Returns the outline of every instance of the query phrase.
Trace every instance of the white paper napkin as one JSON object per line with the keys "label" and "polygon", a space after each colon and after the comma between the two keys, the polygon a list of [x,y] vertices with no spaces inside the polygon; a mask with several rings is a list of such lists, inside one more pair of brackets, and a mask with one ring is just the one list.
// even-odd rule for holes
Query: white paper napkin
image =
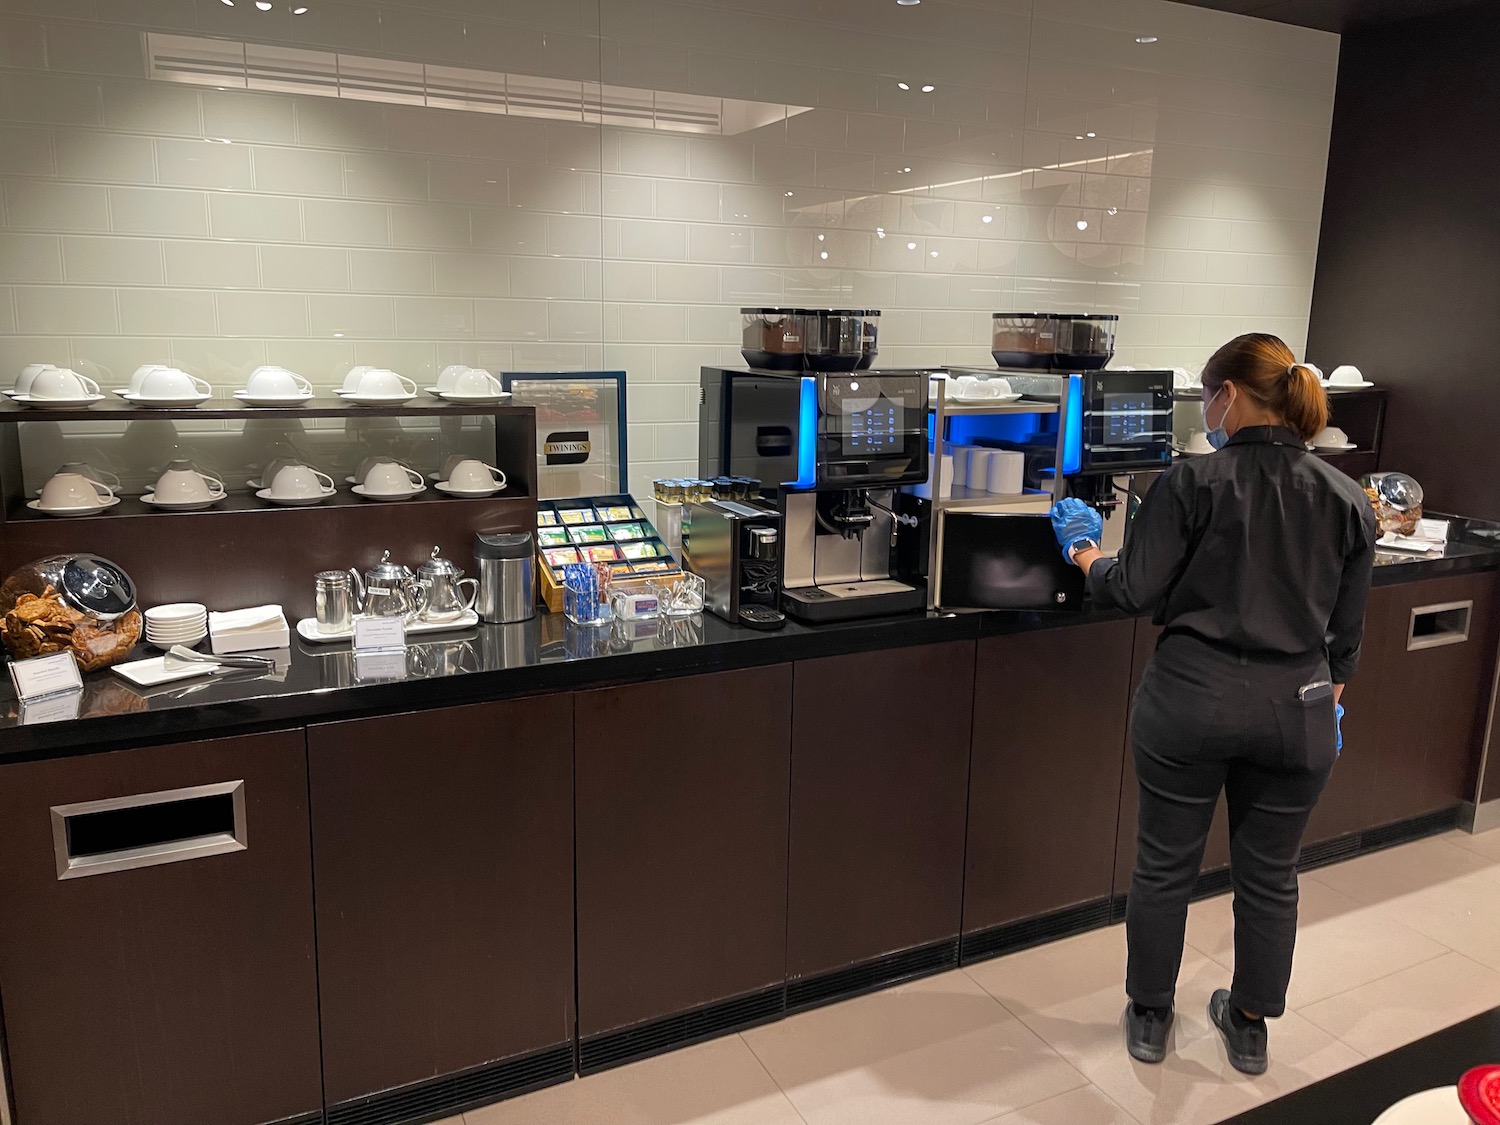
{"label": "white paper napkin", "polygon": [[210,632],[218,636],[224,636],[288,627],[281,604],[273,604],[225,612],[210,612],[208,616]]}

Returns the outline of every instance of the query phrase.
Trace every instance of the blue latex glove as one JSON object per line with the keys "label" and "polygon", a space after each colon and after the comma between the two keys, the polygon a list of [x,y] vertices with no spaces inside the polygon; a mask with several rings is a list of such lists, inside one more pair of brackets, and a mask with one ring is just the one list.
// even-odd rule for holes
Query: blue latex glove
{"label": "blue latex glove", "polygon": [[1066,559],[1071,561],[1070,554],[1072,547],[1081,539],[1090,539],[1097,543],[1102,540],[1103,520],[1099,512],[1084,502],[1075,498],[1067,498],[1058,502],[1051,510],[1050,517],[1056,537]]}
{"label": "blue latex glove", "polygon": [[1342,718],[1344,717],[1345,710],[1341,704],[1336,704],[1336,728],[1337,734],[1336,751],[1341,752],[1343,744],[1341,725]]}

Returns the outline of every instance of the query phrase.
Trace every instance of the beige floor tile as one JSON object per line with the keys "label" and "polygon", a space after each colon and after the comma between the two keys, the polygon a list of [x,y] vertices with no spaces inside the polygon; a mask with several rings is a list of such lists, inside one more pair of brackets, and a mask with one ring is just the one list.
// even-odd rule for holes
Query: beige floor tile
{"label": "beige floor tile", "polygon": [[1124,1049],[1123,1028],[1125,952],[1123,934],[1115,927],[966,969],[970,974],[1121,1107],[1145,1125],[1189,1125],[1217,1121],[1360,1062],[1359,1054],[1294,1014],[1274,1022],[1271,1031],[1272,1066],[1268,1075],[1252,1081],[1232,1070],[1204,1009],[1213,990],[1228,984],[1227,969],[1188,949],[1181,972],[1171,1052],[1166,1063],[1153,1067],[1133,1062]]}
{"label": "beige floor tile", "polygon": [[[1311,877],[1302,878],[1298,933],[1288,1004],[1294,1010],[1444,954],[1449,948],[1392,920],[1380,908],[1364,906]],[[1190,946],[1232,972],[1234,960],[1232,896],[1225,895],[1195,903],[1190,910],[1186,940]]]}
{"label": "beige floor tile", "polygon": [[1375,853],[1311,872],[1308,876],[1361,903],[1376,904],[1483,870],[1489,866],[1482,857],[1449,841],[1445,836],[1426,839]]}
{"label": "beige floor tile", "polygon": [[1087,1086],[993,1120],[984,1125],[1139,1125],[1139,1123],[1094,1086]]}
{"label": "beige floor tile", "polygon": [[1395,924],[1403,925],[1492,969],[1500,970],[1500,868],[1491,868],[1464,877],[1436,883],[1432,886],[1395,897],[1379,905],[1377,912]]}
{"label": "beige floor tile", "polygon": [[1500,975],[1460,954],[1451,953],[1302,1009],[1300,1015],[1367,1056],[1384,1053],[1489,1009],[1500,1006]]}
{"label": "beige floor tile", "polygon": [[808,1125],[973,1125],[1085,1085],[1084,1078],[962,972],[953,972],[810,1012],[742,1034]]}
{"label": "beige floor tile", "polygon": [[1500,827],[1482,834],[1472,835],[1466,832],[1455,832],[1443,838],[1462,848],[1472,851],[1496,863],[1500,863]]}
{"label": "beige floor tile", "polygon": [[801,1118],[739,1036],[730,1036],[466,1113],[465,1125],[647,1125],[802,1125]]}

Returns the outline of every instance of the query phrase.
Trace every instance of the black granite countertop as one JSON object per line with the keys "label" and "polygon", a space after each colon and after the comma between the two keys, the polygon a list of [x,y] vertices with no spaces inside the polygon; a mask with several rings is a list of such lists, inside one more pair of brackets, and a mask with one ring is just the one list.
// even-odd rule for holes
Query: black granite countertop
{"label": "black granite countertop", "polygon": [[[567,690],[889,648],[1071,626],[1121,618],[1116,612],[1044,613],[990,612],[920,614],[819,626],[788,625],[777,632],[760,632],[728,624],[712,615],[615,623],[606,627],[576,626],[559,615],[544,615],[515,626],[486,625],[414,641],[394,668],[357,664],[347,643],[314,646],[296,636],[273,674],[232,673],[141,690],[109,671],[87,675],[82,693],[22,708],[7,678],[0,690],[0,761],[67,755],[135,745],[461,704],[541,692]],[[1455,520],[1452,543],[1439,559],[1381,551],[1375,581],[1379,586],[1500,568],[1500,525]],[[137,656],[157,655],[143,646]]]}

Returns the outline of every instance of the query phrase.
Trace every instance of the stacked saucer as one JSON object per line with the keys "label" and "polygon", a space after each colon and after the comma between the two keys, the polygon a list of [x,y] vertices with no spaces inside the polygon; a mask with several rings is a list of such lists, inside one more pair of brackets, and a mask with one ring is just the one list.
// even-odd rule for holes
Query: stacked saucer
{"label": "stacked saucer", "polygon": [[167,603],[147,610],[144,614],[145,639],[155,647],[165,650],[177,645],[192,647],[201,642],[207,635],[207,609],[202,603]]}

